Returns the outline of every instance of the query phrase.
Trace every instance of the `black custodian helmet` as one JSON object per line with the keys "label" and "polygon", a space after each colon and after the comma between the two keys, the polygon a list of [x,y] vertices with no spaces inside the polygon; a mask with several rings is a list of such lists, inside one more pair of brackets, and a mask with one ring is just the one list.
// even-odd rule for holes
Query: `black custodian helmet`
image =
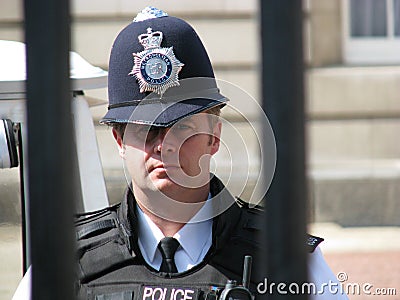
{"label": "black custodian helmet", "polygon": [[192,27],[181,19],[169,16],[163,12],[153,7],[147,7],[127,26],[121,31],[115,40],[111,52],[109,64],[108,87],[109,104],[108,111],[100,122],[105,124],[118,123],[138,123],[166,127],[170,126],[180,119],[216,106],[223,105],[228,101],[219,91],[214,78],[214,74],[209,57],[200,39]]}

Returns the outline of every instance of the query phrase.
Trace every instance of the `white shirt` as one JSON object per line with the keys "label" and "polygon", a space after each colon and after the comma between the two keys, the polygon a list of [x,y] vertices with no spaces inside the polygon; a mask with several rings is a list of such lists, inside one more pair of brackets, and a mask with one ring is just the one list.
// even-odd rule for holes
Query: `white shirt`
{"label": "white shirt", "polygon": [[[205,203],[196,215],[176,233],[173,237],[179,241],[180,245],[175,254],[175,262],[178,272],[186,271],[202,262],[212,244],[212,212],[211,201],[206,201]],[[137,206],[138,218],[138,242],[140,250],[147,264],[159,271],[162,261],[162,257],[160,252],[157,247],[160,240],[165,237],[161,231],[141,209]],[[206,221],[195,222],[201,216],[200,220]],[[208,218],[203,218],[205,215],[211,216]]]}
{"label": "white shirt", "polygon": [[[313,251],[315,252],[309,254],[308,259],[308,283],[314,283],[316,290],[316,294],[309,295],[309,299],[316,300],[348,300],[347,295],[338,291],[340,285],[337,279],[326,262],[323,256],[321,249],[318,247]],[[328,288],[330,284],[331,288]]]}

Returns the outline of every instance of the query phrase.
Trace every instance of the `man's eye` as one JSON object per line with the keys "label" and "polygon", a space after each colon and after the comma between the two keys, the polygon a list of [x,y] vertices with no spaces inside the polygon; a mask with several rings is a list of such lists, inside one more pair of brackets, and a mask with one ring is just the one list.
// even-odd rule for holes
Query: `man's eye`
{"label": "man's eye", "polygon": [[134,126],[131,128],[131,132],[134,138],[143,139],[141,140],[146,139],[146,140],[154,138],[154,136],[158,134],[158,132],[154,127],[143,125],[136,125],[138,126]]}
{"label": "man's eye", "polygon": [[190,124],[176,124],[174,127],[178,130],[192,130],[195,128]]}
{"label": "man's eye", "polygon": [[190,127],[189,126],[184,124],[180,124],[179,126],[178,124],[176,128],[181,130],[190,129]]}
{"label": "man's eye", "polygon": [[152,131],[152,128],[149,126],[137,126],[134,131],[137,134],[142,135],[147,134]]}
{"label": "man's eye", "polygon": [[144,131],[148,131],[150,127],[145,125],[141,125],[133,124],[131,125],[129,125],[126,130],[129,132],[133,133],[133,134]]}

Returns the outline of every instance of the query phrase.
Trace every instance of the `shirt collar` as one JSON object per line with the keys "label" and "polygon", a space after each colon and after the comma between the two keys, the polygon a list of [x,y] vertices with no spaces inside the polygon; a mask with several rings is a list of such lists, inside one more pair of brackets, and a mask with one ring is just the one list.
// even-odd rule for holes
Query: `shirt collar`
{"label": "shirt collar", "polygon": [[[211,201],[206,201],[205,203],[196,215],[175,234],[174,236],[180,243],[183,249],[194,262],[198,260],[202,252],[204,247],[209,239],[211,239],[212,233],[212,208]],[[211,198],[211,194],[209,194],[209,199]],[[196,222],[196,220],[201,220],[200,222]],[[207,214],[208,218],[204,218]]]}
{"label": "shirt collar", "polygon": [[[180,229],[174,236],[179,242],[182,248],[193,261],[197,261],[199,258],[208,239],[210,239],[212,234],[212,205],[211,201],[207,201],[191,220]],[[156,256],[156,252],[159,241],[164,237],[163,233],[161,231],[147,215],[137,205],[138,231],[138,242],[142,250],[142,254],[146,261],[153,262]],[[211,199],[211,195],[210,193],[207,200]],[[207,219],[206,216],[210,216]]]}
{"label": "shirt collar", "polygon": [[152,263],[154,261],[157,248],[159,242],[164,236],[160,229],[156,226],[152,220],[142,211],[140,207],[136,204],[137,205],[138,231],[138,241],[139,245],[142,250],[142,254],[145,260]]}

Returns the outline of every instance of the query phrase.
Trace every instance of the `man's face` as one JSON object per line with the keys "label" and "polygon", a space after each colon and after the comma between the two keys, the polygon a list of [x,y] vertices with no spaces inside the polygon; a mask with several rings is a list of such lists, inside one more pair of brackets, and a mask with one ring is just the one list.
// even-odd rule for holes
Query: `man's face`
{"label": "man's face", "polygon": [[167,128],[135,124],[128,124],[125,131],[123,142],[116,132],[113,132],[120,149],[121,155],[124,159],[128,172],[131,177],[133,185],[143,191],[159,191],[168,197],[172,197],[188,188],[190,189],[202,187],[209,182],[210,157],[218,151],[221,128],[221,122],[211,122],[210,117],[216,118],[205,113],[201,113],[182,119],[171,127]]}

